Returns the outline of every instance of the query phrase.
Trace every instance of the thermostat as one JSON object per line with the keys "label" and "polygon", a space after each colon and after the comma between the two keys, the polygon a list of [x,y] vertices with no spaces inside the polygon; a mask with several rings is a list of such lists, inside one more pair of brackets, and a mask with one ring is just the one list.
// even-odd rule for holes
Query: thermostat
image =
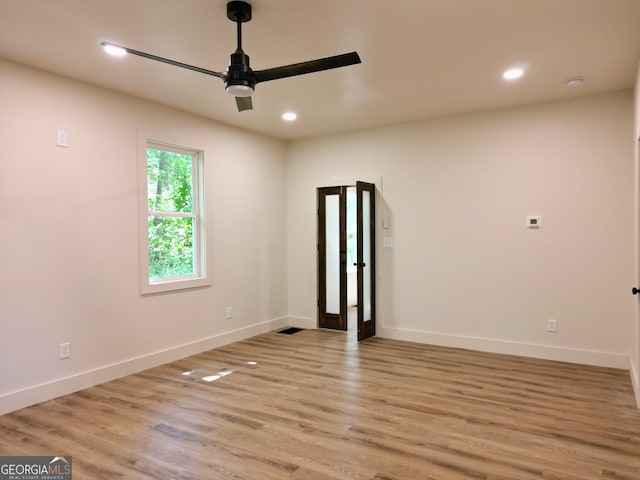
{"label": "thermostat", "polygon": [[541,225],[541,216],[527,216],[526,219],[526,226],[529,228],[539,228]]}

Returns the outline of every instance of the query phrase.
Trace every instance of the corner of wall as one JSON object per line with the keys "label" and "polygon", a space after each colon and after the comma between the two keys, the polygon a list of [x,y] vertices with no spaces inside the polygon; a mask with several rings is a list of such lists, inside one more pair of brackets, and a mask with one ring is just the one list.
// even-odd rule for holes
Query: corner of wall
{"label": "corner of wall", "polygon": [[312,318],[307,317],[293,316],[288,317],[288,326],[293,327],[307,329],[316,329],[317,326]]}

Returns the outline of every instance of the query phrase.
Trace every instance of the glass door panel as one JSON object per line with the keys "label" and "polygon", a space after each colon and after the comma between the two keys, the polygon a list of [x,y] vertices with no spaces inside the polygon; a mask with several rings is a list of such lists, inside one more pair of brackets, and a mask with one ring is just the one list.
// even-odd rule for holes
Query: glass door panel
{"label": "glass door panel", "polygon": [[363,284],[362,293],[363,321],[369,321],[372,319],[371,302],[372,298],[371,291],[371,277],[370,273],[371,269],[371,230],[367,227],[366,223],[370,217],[371,213],[371,192],[364,190],[361,197],[362,207],[362,217],[361,221],[365,222],[362,226],[363,247],[362,258],[362,264]]}
{"label": "glass door panel", "polygon": [[341,287],[340,270],[340,222],[339,207],[340,195],[327,195],[325,198],[326,205],[325,212],[325,237],[326,253],[325,257],[326,279],[326,313],[340,314],[340,291]]}

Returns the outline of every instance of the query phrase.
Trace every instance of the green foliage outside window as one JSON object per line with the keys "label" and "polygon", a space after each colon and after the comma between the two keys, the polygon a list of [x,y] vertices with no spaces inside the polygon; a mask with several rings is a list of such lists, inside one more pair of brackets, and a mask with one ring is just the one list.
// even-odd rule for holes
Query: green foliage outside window
{"label": "green foliage outside window", "polygon": [[192,214],[193,156],[164,150],[148,148],[147,154],[148,230],[149,278],[165,278],[194,274],[194,218]]}

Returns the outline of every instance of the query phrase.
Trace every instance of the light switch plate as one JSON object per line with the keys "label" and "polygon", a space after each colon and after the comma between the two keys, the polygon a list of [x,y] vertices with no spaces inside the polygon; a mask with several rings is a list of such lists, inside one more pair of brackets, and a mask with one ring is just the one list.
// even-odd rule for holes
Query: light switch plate
{"label": "light switch plate", "polygon": [[59,129],[58,128],[57,133],[56,145],[60,147],[68,147],[68,132],[65,130]]}

